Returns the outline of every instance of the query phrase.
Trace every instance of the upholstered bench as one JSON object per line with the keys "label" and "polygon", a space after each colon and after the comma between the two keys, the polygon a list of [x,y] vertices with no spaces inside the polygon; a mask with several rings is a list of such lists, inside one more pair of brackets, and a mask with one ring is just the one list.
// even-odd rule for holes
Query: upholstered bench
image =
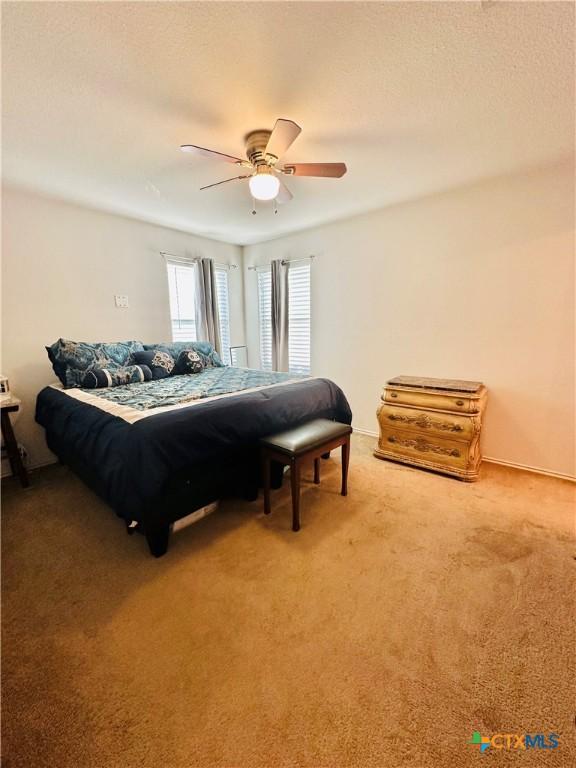
{"label": "upholstered bench", "polygon": [[300,530],[300,476],[302,463],[310,460],[314,460],[314,483],[320,484],[320,457],[340,446],[342,447],[342,476],[341,495],[347,496],[347,478],[352,428],[348,425],[325,419],[317,419],[298,427],[261,439],[262,478],[264,487],[264,512],[268,515],[271,511],[270,465],[271,461],[290,466],[293,522],[292,531]]}

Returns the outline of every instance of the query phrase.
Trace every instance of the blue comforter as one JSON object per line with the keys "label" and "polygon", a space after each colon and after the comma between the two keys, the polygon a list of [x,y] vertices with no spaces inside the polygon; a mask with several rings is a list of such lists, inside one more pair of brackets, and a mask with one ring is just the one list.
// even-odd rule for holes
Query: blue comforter
{"label": "blue comforter", "polygon": [[326,379],[307,379],[287,382],[287,375],[228,368],[211,369],[199,374],[88,392],[45,387],[37,397],[36,420],[45,428],[49,447],[64,460],[72,456],[84,469],[82,477],[125,519],[141,520],[146,509],[160,500],[171,478],[177,473],[214,461],[225,467],[227,459],[257,445],[259,438],[305,422],[313,418],[327,418],[351,424],[352,415],[346,398],[338,386]]}

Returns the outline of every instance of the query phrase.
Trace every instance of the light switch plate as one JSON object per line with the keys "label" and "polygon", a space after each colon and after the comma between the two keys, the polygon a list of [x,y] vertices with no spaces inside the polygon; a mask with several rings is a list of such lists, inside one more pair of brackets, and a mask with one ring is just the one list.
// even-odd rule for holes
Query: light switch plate
{"label": "light switch plate", "polygon": [[127,308],[129,307],[128,296],[126,295],[115,295],[115,306],[118,308]]}

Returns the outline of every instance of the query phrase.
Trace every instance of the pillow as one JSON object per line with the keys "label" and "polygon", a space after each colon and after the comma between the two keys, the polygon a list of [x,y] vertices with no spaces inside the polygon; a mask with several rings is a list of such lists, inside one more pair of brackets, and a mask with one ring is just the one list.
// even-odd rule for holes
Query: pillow
{"label": "pillow", "polygon": [[200,356],[206,360],[205,367],[225,367],[223,362],[211,343],[202,341],[192,343],[191,347],[200,354]]}
{"label": "pillow", "polygon": [[54,372],[60,381],[65,387],[66,383],[66,365],[60,361],[56,356],[54,351],[52,347],[56,345],[50,346],[45,346],[48,356],[53,368]]}
{"label": "pillow", "polygon": [[147,350],[134,353],[135,362],[140,365],[147,366],[151,371],[152,379],[161,379],[169,376],[174,371],[175,365],[175,361],[170,353],[160,350]]}
{"label": "pillow", "polygon": [[79,387],[89,389],[113,387],[134,383],[138,383],[152,380],[152,372],[148,366],[144,365],[131,365],[133,366],[119,367],[107,369],[99,368],[94,368],[84,371],[73,369],[67,369],[66,378],[67,387]]}
{"label": "pillow", "polygon": [[145,350],[161,350],[171,355],[175,362],[182,351],[189,349],[196,351],[200,356],[205,367],[224,367],[223,362],[211,343],[201,341],[199,342],[179,342],[144,345]]}
{"label": "pillow", "polygon": [[208,362],[206,367],[226,367],[220,356],[213,348],[209,355],[204,356],[202,352],[199,352],[200,355],[206,358]]}
{"label": "pillow", "polygon": [[198,352],[193,349],[181,350],[177,359],[175,368],[173,373],[178,374],[196,374],[201,372],[205,367],[202,358]]}
{"label": "pillow", "polygon": [[60,338],[59,340],[46,349],[54,371],[62,383],[66,386],[66,373],[68,368],[80,371],[84,371],[95,368],[112,368],[125,367],[134,364],[133,354],[137,351],[144,350],[143,344],[138,341],[99,343],[74,342]]}

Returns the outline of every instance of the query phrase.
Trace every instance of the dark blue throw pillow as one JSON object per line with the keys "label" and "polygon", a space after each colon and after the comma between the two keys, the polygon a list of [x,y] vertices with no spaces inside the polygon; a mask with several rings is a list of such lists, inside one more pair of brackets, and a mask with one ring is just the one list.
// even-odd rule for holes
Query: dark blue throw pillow
{"label": "dark blue throw pillow", "polygon": [[177,359],[175,368],[173,372],[175,374],[194,374],[202,372],[205,366],[201,355],[195,349],[187,349],[181,351]]}
{"label": "dark blue throw pillow", "polygon": [[143,366],[147,366],[150,370],[152,374],[152,379],[161,379],[169,376],[174,372],[175,366],[174,358],[166,352],[161,350],[147,350],[133,353],[136,364]]}
{"label": "dark blue throw pillow", "polygon": [[94,368],[87,371],[68,371],[68,376],[73,373],[77,378],[74,383],[74,386],[79,386],[86,389],[91,389],[113,387],[129,384],[150,381],[152,378],[152,373],[149,367],[145,365],[132,365],[132,366],[112,368],[108,369]]}
{"label": "dark blue throw pillow", "polygon": [[165,352],[171,356],[175,363],[182,351],[192,349],[200,355],[204,368],[215,367],[221,367],[225,366],[211,343],[202,341],[198,342],[186,341],[188,342],[178,342],[154,344],[144,344],[145,350],[155,350]]}

